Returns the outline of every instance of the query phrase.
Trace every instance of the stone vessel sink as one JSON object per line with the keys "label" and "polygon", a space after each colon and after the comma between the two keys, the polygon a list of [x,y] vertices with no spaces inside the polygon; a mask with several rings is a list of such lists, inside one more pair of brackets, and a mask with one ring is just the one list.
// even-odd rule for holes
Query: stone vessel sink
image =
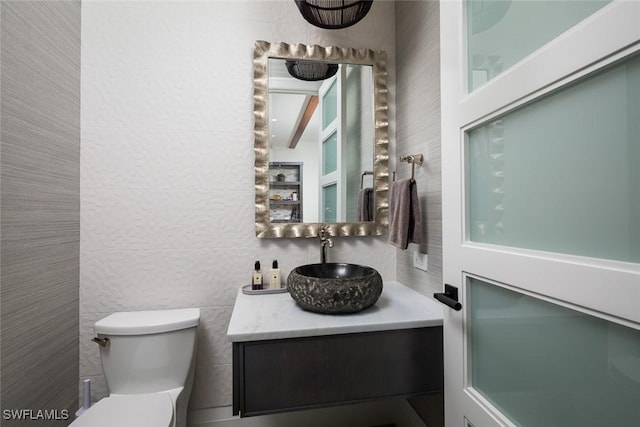
{"label": "stone vessel sink", "polygon": [[381,294],[383,286],[380,274],[371,267],[353,264],[337,263],[324,263],[322,264],[310,264],[297,267],[289,274],[287,281],[288,290],[293,299],[304,309],[313,312],[330,314],[343,313],[356,313],[374,304]]}

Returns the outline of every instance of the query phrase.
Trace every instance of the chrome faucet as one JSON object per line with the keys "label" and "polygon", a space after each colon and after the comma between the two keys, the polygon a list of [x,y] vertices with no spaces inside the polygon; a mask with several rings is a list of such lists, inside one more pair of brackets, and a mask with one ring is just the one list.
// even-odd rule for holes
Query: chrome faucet
{"label": "chrome faucet", "polygon": [[327,253],[327,244],[331,248],[333,247],[333,243],[332,239],[328,237],[328,226],[324,225],[319,228],[318,236],[320,241],[321,249],[321,263],[326,263]]}

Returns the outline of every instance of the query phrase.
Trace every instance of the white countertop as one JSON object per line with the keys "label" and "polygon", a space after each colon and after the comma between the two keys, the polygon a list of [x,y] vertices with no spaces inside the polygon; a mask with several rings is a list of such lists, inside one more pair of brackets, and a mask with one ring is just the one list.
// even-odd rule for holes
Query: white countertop
{"label": "white countertop", "polygon": [[320,314],[302,310],[291,297],[288,292],[275,294],[247,295],[239,290],[226,336],[233,342],[240,342],[340,334],[403,329],[434,326],[440,326],[443,322],[443,313],[441,305],[408,287],[397,282],[384,282],[382,294],[376,304],[358,313],[337,315]]}

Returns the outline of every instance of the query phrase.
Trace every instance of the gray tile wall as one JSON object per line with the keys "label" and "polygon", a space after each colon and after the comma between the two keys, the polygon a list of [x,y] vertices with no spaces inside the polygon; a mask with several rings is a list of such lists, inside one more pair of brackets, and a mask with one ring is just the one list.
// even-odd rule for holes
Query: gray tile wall
{"label": "gray tile wall", "polygon": [[[407,251],[397,250],[397,272],[398,280],[431,297],[434,292],[440,292],[442,285],[442,228],[441,193],[441,142],[440,121],[439,2],[433,0],[419,1],[400,1],[395,3],[396,22],[397,120],[397,154],[401,155],[422,153],[425,157],[424,165],[416,170],[416,178],[421,204],[423,235],[421,246],[411,245]],[[428,426],[444,426],[444,417],[442,393],[409,399],[409,403]],[[416,249],[428,254],[428,273],[413,267],[413,253]],[[410,177],[411,167],[405,163],[397,163],[398,179]]]}
{"label": "gray tile wall", "polygon": [[[425,161],[422,167],[416,167],[415,177],[420,198],[423,229],[422,243],[419,248],[420,252],[428,254],[428,273],[413,267],[413,251],[418,249],[418,245],[410,245],[407,251],[397,250],[397,279],[429,296],[442,288],[442,239],[440,121],[439,3],[430,0],[426,1],[395,1],[396,31],[396,83],[397,87],[396,116],[397,156],[422,153]],[[409,164],[397,162],[397,179],[408,178],[412,172]]]}
{"label": "gray tile wall", "polygon": [[[0,404],[1,409],[68,410],[72,416],[77,408],[78,349],[79,232],[80,64],[80,1],[50,2],[1,1],[0,5],[1,29],[0,174],[0,296],[1,344],[0,357],[2,394]],[[32,425],[38,421],[3,421],[2,425]],[[44,421],[47,426],[66,426],[69,421]]]}

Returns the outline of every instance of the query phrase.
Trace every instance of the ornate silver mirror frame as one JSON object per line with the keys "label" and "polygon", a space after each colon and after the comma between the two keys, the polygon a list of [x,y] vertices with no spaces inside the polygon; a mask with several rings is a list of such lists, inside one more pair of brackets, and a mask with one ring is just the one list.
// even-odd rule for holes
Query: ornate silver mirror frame
{"label": "ornate silver mirror frame", "polygon": [[[388,231],[388,200],[389,180],[388,163],[389,159],[388,112],[388,96],[386,62],[386,52],[366,49],[312,46],[301,44],[271,43],[264,41],[256,41],[254,49],[254,120],[255,226],[256,236],[260,238],[283,238],[316,237],[321,225],[326,226],[331,236],[355,236],[382,235]],[[269,58],[292,59],[303,59],[339,63],[346,63],[372,66],[374,85],[374,196],[374,220],[369,222],[310,223],[272,223],[270,219],[269,192],[269,122],[268,106],[269,92],[268,84],[269,76],[268,70]]]}

